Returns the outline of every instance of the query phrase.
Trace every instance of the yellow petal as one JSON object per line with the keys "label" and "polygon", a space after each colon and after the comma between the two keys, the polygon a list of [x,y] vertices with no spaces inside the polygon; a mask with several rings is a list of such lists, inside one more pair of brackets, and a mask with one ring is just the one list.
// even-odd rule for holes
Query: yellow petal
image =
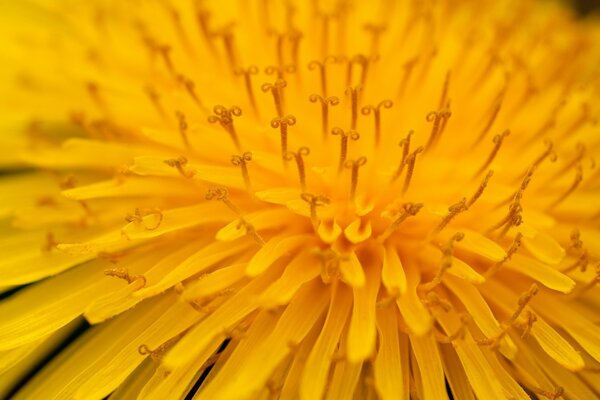
{"label": "yellow petal", "polygon": [[287,254],[289,254],[301,245],[308,245],[312,238],[312,235],[299,235],[291,236],[288,234],[282,234],[271,239],[257,251],[249,262],[246,269],[246,274],[249,276],[256,276],[264,271],[279,258]]}
{"label": "yellow petal", "polygon": [[[278,227],[281,223],[281,220],[285,218],[289,218],[289,211],[282,209],[270,209],[249,214],[244,216],[244,219],[253,226],[255,230],[259,231]],[[228,241],[232,241],[241,237],[247,234],[247,230],[240,226],[240,220],[238,219],[233,221],[218,231],[215,237],[217,240]]]}
{"label": "yellow petal", "polygon": [[347,239],[352,243],[356,244],[364,241],[371,237],[372,231],[371,223],[368,221],[363,225],[361,218],[357,218],[345,228],[344,233]]}
{"label": "yellow petal", "polygon": [[459,242],[455,242],[455,247],[459,249],[463,249],[481,256],[493,261],[501,261],[505,256],[505,250],[495,242],[479,233],[472,231],[463,229],[461,231],[465,234],[463,239]]}
{"label": "yellow petal", "polygon": [[341,260],[340,265],[340,270],[341,276],[343,281],[349,284],[351,287],[356,288],[361,287],[365,285],[366,280],[363,268],[358,258],[354,252],[353,252],[348,255],[348,259]]}
{"label": "yellow petal", "polygon": [[566,255],[565,251],[560,244],[546,233],[538,231],[533,238],[523,236],[523,245],[536,258],[543,263],[547,264],[556,265],[560,263]]}
{"label": "yellow petal", "polygon": [[546,265],[539,261],[517,253],[512,256],[511,260],[505,263],[504,267],[516,271],[532,278],[543,284],[546,287],[565,293],[569,293],[575,288],[575,282],[570,278],[552,267]]}
{"label": "yellow petal", "polygon": [[580,354],[558,333],[540,317],[533,323],[531,330],[531,335],[535,338],[546,353],[561,365],[571,370],[581,370],[584,366],[584,361]]}
{"label": "yellow petal", "polygon": [[374,262],[366,266],[366,285],[353,288],[354,300],[347,340],[347,358],[350,363],[363,361],[372,355],[375,349],[376,333],[376,301],[380,284],[380,267]]}
{"label": "yellow petal", "polygon": [[383,262],[381,279],[389,294],[403,294],[406,290],[407,284],[403,266],[402,265],[397,250],[391,245],[387,245],[379,252],[383,253]]}
{"label": "yellow petal", "polygon": [[421,301],[417,293],[417,287],[419,283],[419,277],[415,268],[408,267],[406,270],[407,282],[407,291],[398,298],[397,303],[405,323],[411,332],[418,336],[423,335],[430,331],[433,322],[430,313]]}
{"label": "yellow petal", "polygon": [[337,348],[340,336],[348,318],[352,298],[348,289],[345,285],[338,285],[335,289],[330,302],[328,314],[323,327],[317,340],[306,362],[301,380],[300,389],[300,398],[304,400],[309,400],[322,398],[326,385],[328,372],[332,362],[332,358]]}
{"label": "yellow petal", "polygon": [[460,366],[461,362],[452,346],[445,345],[440,347],[440,351],[442,355],[442,359],[444,364],[444,370],[451,389],[451,391],[455,399],[466,400],[475,400],[472,388],[467,376],[464,371]]}
{"label": "yellow petal", "polygon": [[423,398],[425,400],[448,399],[444,377],[444,373],[437,343],[432,333],[427,335],[419,336],[409,335],[413,353],[417,361],[422,382]]}
{"label": "yellow petal", "polygon": [[399,378],[409,373],[403,369],[400,356],[399,337],[397,318],[395,310],[382,308],[377,310],[377,325],[379,332],[379,349],[373,366],[374,372],[375,386],[380,397],[384,400],[393,400],[403,398],[405,391],[403,379]]}
{"label": "yellow petal", "polygon": [[243,278],[247,263],[239,263],[233,265],[217,269],[216,271],[210,273],[205,276],[201,276],[198,280],[192,282],[186,286],[182,297],[187,300],[192,300],[198,298],[207,297],[227,288]]}
{"label": "yellow petal", "polygon": [[290,343],[296,344],[301,342],[319,318],[326,307],[329,295],[320,282],[314,281],[307,284],[299,291],[283,313],[272,333],[255,350],[245,362],[246,368],[240,370],[238,374],[230,377],[215,399],[239,399],[248,397],[260,390],[266,383],[270,375],[277,366],[291,351]]}
{"label": "yellow petal", "polygon": [[304,252],[294,258],[285,268],[282,276],[264,291],[264,293],[259,297],[258,302],[261,306],[269,308],[274,307],[288,303],[302,285],[318,276],[320,272],[320,261],[314,255],[309,252]]}

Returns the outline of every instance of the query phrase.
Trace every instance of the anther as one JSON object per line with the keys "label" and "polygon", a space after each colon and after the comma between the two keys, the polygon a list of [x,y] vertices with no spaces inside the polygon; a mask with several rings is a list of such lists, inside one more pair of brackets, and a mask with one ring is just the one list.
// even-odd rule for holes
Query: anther
{"label": "anther", "polygon": [[451,237],[446,245],[443,250],[443,254],[440,267],[438,271],[432,280],[426,283],[421,285],[420,288],[423,292],[427,293],[434,289],[438,285],[442,282],[443,277],[447,270],[452,267],[452,262],[454,243],[461,241],[464,237],[464,233],[458,232]]}
{"label": "anther", "polygon": [[503,259],[497,262],[485,272],[485,277],[488,278],[494,275],[503,265],[505,263],[511,259],[513,255],[517,252],[520,247],[522,243],[522,238],[523,236],[521,232],[518,232],[509,248],[506,252],[506,254]]}
{"label": "anther", "polygon": [[271,122],[271,127],[275,129],[279,128],[280,132],[281,144],[281,155],[285,162],[286,158],[286,155],[288,151],[288,127],[296,124],[296,118],[292,115],[286,115],[288,116],[275,118]]}
{"label": "anther", "polygon": [[187,329],[182,332],[171,338],[156,348],[156,349],[152,350],[145,344],[140,345],[138,348],[138,353],[141,355],[149,355],[154,361],[159,362],[166,351],[170,348],[177,342],[187,333],[188,329]]}
{"label": "anther", "polygon": [[315,230],[317,229],[319,224],[319,220],[317,214],[317,207],[326,206],[324,205],[330,204],[330,199],[322,195],[316,195],[309,193],[302,193],[300,196],[302,200],[308,203],[310,208],[310,215],[311,221]]}
{"label": "anther", "polygon": [[348,86],[345,91],[345,94],[350,97],[351,107],[351,131],[356,129],[358,114],[358,94],[361,88],[360,86],[352,87]]}
{"label": "anther", "polygon": [[474,176],[477,176],[490,166],[493,161],[498,153],[504,139],[512,133],[507,129],[501,134],[495,136],[493,140],[494,146],[491,153],[486,161],[482,166],[475,174]]}
{"label": "anther", "polygon": [[[548,182],[551,182],[556,180],[571,169],[578,164],[580,164],[585,156],[587,150],[586,146],[582,143],[577,143],[576,148],[577,152],[575,156],[571,161],[555,174],[552,177]],[[592,159],[592,168],[594,163]]]}
{"label": "anther", "polygon": [[426,117],[426,122],[433,122],[432,128],[429,139],[425,147],[427,149],[429,149],[437,143],[442,134],[444,130],[448,120],[452,114],[450,110],[450,104],[449,100],[445,107],[439,111],[434,111],[429,113]]}
{"label": "anther", "polygon": [[140,289],[146,285],[146,279],[144,275],[137,274],[131,275],[127,269],[122,267],[118,267],[120,268],[115,268],[107,269],[103,271],[105,275],[125,280],[129,284],[136,282],[140,282]]}
{"label": "anther", "polygon": [[246,152],[241,155],[233,155],[231,158],[231,163],[235,166],[239,166],[241,170],[243,179],[247,190],[251,192],[251,185],[247,166],[247,162],[252,160],[252,152]]}
{"label": "anther", "polygon": [[293,152],[289,151],[285,154],[285,160],[288,161],[295,159],[297,166],[300,183],[302,191],[305,192],[306,188],[306,174],[304,162],[303,156],[304,157],[310,154],[310,151],[308,147],[300,147],[297,152]]}
{"label": "anther", "polygon": [[233,116],[238,117],[242,115],[242,110],[238,106],[234,106],[227,108],[221,105],[216,105],[213,109],[214,115],[208,116],[208,123],[219,123],[226,131],[230,136],[234,143],[237,149],[240,150],[241,148],[240,142],[234,127],[233,120]]}
{"label": "anther", "polygon": [[356,142],[360,138],[360,134],[354,130],[345,131],[338,127],[332,128],[331,134],[335,136],[340,136],[340,159],[338,167],[338,172],[341,172],[347,157],[348,149],[348,140],[350,139]]}
{"label": "anther", "polygon": [[417,155],[423,152],[424,148],[420,146],[407,156],[405,160],[405,164],[407,165],[407,172],[404,183],[402,191],[403,195],[406,193],[410,185],[411,180],[415,169],[416,159]]}
{"label": "anther", "polygon": [[173,159],[169,159],[162,161],[166,164],[171,167],[176,168],[181,175],[186,178],[191,178],[195,175],[195,171],[191,170],[186,170],[184,167],[187,165],[188,161],[186,157],[180,156],[180,157]]}
{"label": "anther", "polygon": [[258,110],[256,103],[256,101],[252,85],[251,76],[259,73],[258,67],[254,66],[251,66],[245,69],[243,68],[236,68],[233,73],[237,76],[242,76],[244,80],[244,83],[246,90],[249,102],[251,106],[256,114]]}
{"label": "anther", "polygon": [[279,117],[283,117],[284,113],[283,93],[283,89],[287,86],[287,82],[282,79],[278,79],[273,83],[266,83],[261,86],[261,89],[264,93],[271,92],[273,97],[276,111]]}
{"label": "anther", "polygon": [[521,324],[515,323],[514,325],[524,330],[520,336],[524,339],[528,337],[531,332],[533,325],[537,320],[537,316],[532,312],[528,310],[526,310],[525,315],[525,322]]}
{"label": "anther", "polygon": [[350,196],[350,200],[352,203],[355,201],[356,191],[358,183],[358,176],[359,168],[365,165],[367,161],[366,157],[361,157],[355,160],[349,160],[345,161],[344,166],[349,169],[351,169],[351,177]]}
{"label": "anther", "polygon": [[140,224],[143,223],[144,217],[155,215],[156,217],[156,221],[154,225],[148,226],[144,226],[145,230],[151,231],[155,230],[159,228],[163,220],[163,214],[161,210],[157,208],[151,209],[144,209],[136,208],[133,214],[126,214],[125,221],[129,223],[136,223]]}
{"label": "anther", "polygon": [[317,60],[310,61],[308,65],[308,69],[312,71],[313,70],[318,69],[320,80],[321,96],[326,97],[327,95],[327,87],[326,64],[332,64],[338,62],[338,59],[334,56],[326,56],[322,62]]}
{"label": "anther", "polygon": [[187,133],[188,129],[188,125],[185,116],[182,112],[176,110],[175,115],[178,121],[178,128],[184,144],[187,149],[190,149],[191,147]]}
{"label": "anther", "polygon": [[205,199],[208,200],[215,200],[223,202],[232,212],[241,217],[243,216],[239,208],[233,204],[229,198],[229,194],[228,190],[224,187],[215,187],[210,189],[206,192]]}
{"label": "anther", "polygon": [[553,147],[553,142],[549,140],[545,140],[544,143],[546,147],[546,150],[537,158],[533,164],[532,163],[531,169],[535,169],[536,168],[547,158],[549,158],[551,162],[556,162],[557,158],[557,154],[554,151]]}
{"label": "anther", "polygon": [[435,291],[431,291],[426,294],[425,299],[422,299],[423,304],[430,308],[438,307],[442,309],[444,312],[448,312],[452,310],[452,305],[447,299],[441,298]]}
{"label": "anther", "polygon": [[548,207],[550,210],[554,208],[564,201],[570,194],[574,192],[583,180],[583,169],[581,164],[578,164],[576,168],[576,174],[572,184],[567,190]]}
{"label": "anther", "polygon": [[368,23],[363,26],[365,30],[371,34],[371,54],[376,56],[379,52],[379,47],[381,35],[387,30],[387,25],[372,23]]}
{"label": "anther", "polygon": [[361,111],[364,116],[369,115],[372,111],[374,116],[375,134],[375,141],[376,145],[380,145],[381,123],[381,111],[382,107],[388,109],[393,106],[393,102],[390,100],[384,100],[375,106],[371,105],[362,107]]}
{"label": "anther", "polygon": [[321,106],[322,131],[323,139],[324,141],[327,137],[327,134],[329,130],[329,106],[334,106],[339,104],[339,98],[335,96],[327,97],[325,98],[320,95],[316,94],[309,95],[309,101],[313,103],[320,102]]}
{"label": "anther", "polygon": [[402,210],[396,218],[385,230],[381,235],[377,237],[378,241],[382,242],[386,240],[405,220],[412,216],[416,216],[423,206],[423,203],[406,203],[402,205]]}
{"label": "anther", "polygon": [[412,129],[406,137],[399,142],[399,146],[402,147],[402,157],[398,168],[392,177],[391,182],[395,181],[402,173],[410,150],[410,144],[411,136],[415,133]]}

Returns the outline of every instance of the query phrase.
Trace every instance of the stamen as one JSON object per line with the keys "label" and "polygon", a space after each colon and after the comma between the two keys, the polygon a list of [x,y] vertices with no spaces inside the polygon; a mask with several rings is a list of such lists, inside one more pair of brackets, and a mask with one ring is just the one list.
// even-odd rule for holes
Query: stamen
{"label": "stamen", "polygon": [[106,113],[107,109],[106,107],[106,103],[102,97],[100,93],[100,89],[97,83],[93,82],[89,82],[86,84],[86,88],[92,100],[96,105],[102,112]]}
{"label": "stamen", "polygon": [[546,397],[549,400],[557,400],[562,397],[563,397],[564,393],[564,388],[560,386],[558,386],[553,390],[551,391],[540,388],[533,388],[533,391],[538,395]]}
{"label": "stamen", "polygon": [[291,29],[291,31],[289,34],[290,45],[290,49],[292,64],[297,70],[299,67],[299,56],[300,42],[304,35],[299,31],[295,29]]}
{"label": "stamen", "polygon": [[279,79],[283,79],[285,78],[284,74],[291,74],[296,72],[296,67],[293,65],[289,65],[285,66],[269,66],[265,68],[265,73],[266,75],[270,75],[277,74],[277,78]]}
{"label": "stamen", "polygon": [[465,336],[468,331],[468,325],[471,320],[470,314],[462,313],[460,315],[460,321],[461,323],[459,327],[456,332],[448,336],[442,334],[437,331],[434,332],[434,335],[437,342],[446,344],[450,344],[457,340],[463,340]]}
{"label": "stamen", "polygon": [[322,18],[321,33],[321,54],[324,59],[329,53],[329,42],[330,20],[335,16],[321,12],[318,12],[316,16]]}
{"label": "stamen", "polygon": [[296,118],[292,115],[286,115],[288,116],[275,118],[271,122],[271,127],[275,129],[280,128],[281,146],[281,154],[284,161],[286,160],[286,155],[288,151],[288,126],[292,126],[296,124]]}
{"label": "stamen", "polygon": [[348,86],[344,93],[350,97],[351,105],[351,130],[356,130],[358,111],[358,94],[361,89],[361,86],[352,87]]}
{"label": "stamen", "polygon": [[420,146],[413,152],[408,155],[405,160],[405,164],[407,165],[407,172],[404,183],[402,191],[403,195],[406,193],[410,185],[411,180],[413,175],[416,161],[416,156],[424,151],[424,147]]}
{"label": "stamen", "polygon": [[451,74],[451,70],[448,70],[446,74],[443,86],[442,94],[440,99],[440,103],[439,104],[438,109],[442,109],[442,108],[446,103],[448,92]]}
{"label": "stamen", "polygon": [[174,76],[175,74],[175,70],[170,55],[172,50],[171,46],[165,44],[161,45],[156,42],[153,46],[154,50],[159,54],[163,61],[169,73]]}
{"label": "stamen", "polygon": [[265,93],[270,91],[273,97],[276,110],[278,116],[282,118],[284,114],[283,93],[283,88],[287,87],[287,82],[282,79],[277,79],[273,84],[269,83],[266,83],[261,86],[261,90]]}
{"label": "stamen", "polygon": [[576,174],[573,182],[566,192],[564,193],[547,208],[550,210],[554,208],[564,201],[570,194],[574,192],[583,180],[583,169],[581,164],[578,164],[576,168]]}
{"label": "stamen", "polygon": [[398,97],[402,97],[408,85],[411,76],[415,66],[419,60],[419,57],[415,57],[405,62],[403,66],[404,72],[398,91]]}
{"label": "stamen", "polygon": [[492,350],[496,350],[499,346],[501,341],[507,334],[511,327],[517,326],[516,322],[527,305],[538,292],[539,289],[536,283],[533,283],[528,291],[521,295],[518,301],[518,306],[516,310],[507,321],[505,321],[501,324],[503,328],[500,333],[493,337],[480,340],[476,340],[477,344],[489,346]]}
{"label": "stamen", "polygon": [[474,194],[471,198],[467,203],[467,208],[470,208],[479,198],[483,193],[489,182],[489,180],[493,175],[493,170],[489,170],[484,179]]}
{"label": "stamen", "polygon": [[358,180],[358,172],[360,167],[365,165],[367,161],[366,157],[361,157],[356,160],[347,160],[344,164],[345,168],[351,169],[351,178],[350,197],[350,201],[354,204]]}
{"label": "stamen", "polygon": [[246,234],[251,235],[254,239],[260,246],[264,246],[265,245],[265,241],[264,240],[259,233],[258,233],[253,225],[245,220],[243,217],[240,217],[240,221],[237,226],[237,229],[245,228],[246,232]]}
{"label": "stamen", "polygon": [[166,119],[166,114],[162,105],[160,102],[160,97],[158,93],[154,88],[150,86],[146,86],[144,89],[150,100],[163,119]]}
{"label": "stamen", "polygon": [[340,136],[340,159],[338,167],[338,173],[342,171],[345,162],[347,157],[348,147],[348,140],[350,139],[356,142],[360,138],[360,134],[354,130],[344,131],[340,127],[336,127],[332,129],[331,134],[335,136]]}
{"label": "stamen", "polygon": [[361,71],[360,86],[364,87],[365,84],[370,63],[373,60],[363,55],[359,54],[348,60],[346,82],[346,86],[351,86],[352,83],[353,65],[357,64],[361,66]]}
{"label": "stamen", "polygon": [[361,109],[362,114],[366,116],[373,112],[374,117],[375,133],[375,142],[378,147],[380,142],[381,120],[381,108],[383,107],[387,109],[391,108],[393,106],[393,102],[390,100],[383,100],[376,106],[371,105],[365,106]]}
{"label": "stamen", "polygon": [[489,131],[492,127],[501,109],[503,104],[504,96],[502,95],[497,101],[492,111],[491,115],[486,124],[477,138],[472,147],[474,147],[480,143],[485,137]]}
{"label": "stamen", "polygon": [[179,74],[177,78],[178,80],[183,86],[194,102],[203,112],[208,113],[207,109],[201,101],[196,92],[195,87],[195,83],[189,78],[181,74]]}
{"label": "stamen", "polygon": [[570,236],[572,244],[569,250],[572,249],[579,253],[578,258],[575,263],[568,267],[562,270],[561,272],[569,272],[579,267],[582,272],[586,271],[590,261],[589,256],[588,250],[584,246],[583,242],[580,237],[580,233],[579,230],[575,229]]}
{"label": "stamen", "polygon": [[501,134],[495,136],[493,140],[494,146],[492,151],[485,163],[482,166],[476,173],[474,176],[478,176],[480,174],[491,165],[497,154],[502,144],[505,137],[509,136],[511,132],[508,128]]}
{"label": "stamen", "polygon": [[127,269],[127,268],[120,267],[116,268],[107,269],[103,271],[105,275],[125,280],[129,284],[139,281],[140,283],[138,290],[146,286],[146,279],[144,275],[139,274],[131,275]]}
{"label": "stamen", "polygon": [[391,182],[395,181],[402,173],[405,165],[406,165],[406,160],[409,153],[411,136],[415,133],[411,130],[406,137],[399,142],[399,146],[402,147],[402,157],[398,169],[392,177]]}
{"label": "stamen", "polygon": [[217,200],[222,202],[234,213],[240,217],[242,217],[241,211],[238,207],[233,204],[229,198],[229,194],[228,190],[224,187],[218,187],[220,186],[209,189],[206,193],[205,198],[207,200]]}
{"label": "stamen", "polygon": [[203,1],[195,1],[196,11],[196,18],[202,35],[209,49],[212,53],[216,52],[212,39],[210,24],[210,20],[211,14],[203,5]]}
{"label": "stamen", "polygon": [[578,287],[576,292],[572,295],[578,296],[582,294],[588,290],[594,287],[599,284],[600,284],[600,263],[598,263],[595,268],[595,275],[593,279],[580,287]]}
{"label": "stamen", "polygon": [[443,132],[445,127],[448,120],[452,114],[450,110],[450,103],[449,100],[444,108],[437,112],[435,111],[429,113],[426,117],[426,121],[433,122],[433,124],[429,139],[425,147],[427,149],[429,149],[438,142]]}
{"label": "stamen", "polygon": [[191,178],[195,175],[195,171],[191,170],[185,170],[185,166],[188,162],[187,158],[182,156],[179,157],[175,159],[169,159],[162,161],[166,164],[171,167],[172,167],[176,168],[181,175],[186,178]]}
{"label": "stamen", "polygon": [[525,312],[526,318],[525,316],[526,321],[523,323],[516,323],[513,325],[519,328],[524,330],[520,336],[524,339],[528,337],[531,332],[533,325],[537,320],[537,316],[535,314],[528,310],[526,310]]}
{"label": "stamen", "polygon": [[238,117],[242,115],[242,110],[237,106],[233,106],[228,109],[221,105],[216,105],[213,109],[214,115],[208,116],[208,123],[219,123],[227,131],[234,143],[237,149],[241,151],[241,145],[234,127],[233,120],[233,116]]}
{"label": "stamen", "polygon": [[316,248],[312,253],[320,259],[321,263],[321,278],[323,283],[327,284],[331,283],[334,279],[338,278],[340,274],[339,269],[341,261],[347,261],[349,256],[339,254],[331,248],[324,249]]}
{"label": "stamen", "polygon": [[384,24],[368,23],[363,26],[365,30],[371,34],[371,54],[376,56],[379,52],[379,47],[381,35],[387,30],[387,26]]}
{"label": "stamen", "polygon": [[290,161],[293,159],[295,159],[297,166],[300,183],[302,191],[305,192],[306,188],[306,175],[304,162],[303,157],[310,154],[310,149],[307,147],[300,147],[296,153],[289,151],[285,154],[285,160]]}
{"label": "stamen", "polygon": [[520,247],[522,243],[522,238],[523,236],[521,232],[518,232],[515,237],[512,243],[506,253],[505,257],[501,260],[497,262],[485,272],[485,277],[488,278],[492,277],[502,266],[505,263],[511,259],[513,255],[517,252]]}
{"label": "stamen", "polygon": [[187,149],[191,149],[191,147],[187,133],[188,127],[188,125],[185,116],[182,112],[176,110],[175,115],[178,121],[179,127],[179,132],[182,138],[184,144]]}
{"label": "stamen", "polygon": [[244,83],[249,101],[251,106],[255,113],[258,113],[258,110],[254,93],[251,80],[251,76],[259,73],[258,67],[253,65],[245,69],[243,68],[238,68],[233,71],[236,76],[243,76]]}
{"label": "stamen", "polygon": [[452,310],[452,304],[446,299],[439,296],[436,292],[431,291],[426,294],[426,298],[422,300],[423,304],[429,308],[440,307],[444,312],[448,312]]}
{"label": "stamen", "polygon": [[316,195],[309,193],[301,193],[300,198],[309,204],[310,210],[310,216],[312,223],[314,229],[317,230],[320,221],[319,221],[316,210],[318,207],[330,204],[330,199],[325,196],[321,195]]}
{"label": "stamen", "polygon": [[547,148],[533,164],[531,168],[534,169],[538,167],[545,159],[549,157],[551,162],[555,162],[557,160],[557,156],[553,149],[553,142],[549,140],[545,140],[544,142]]}
{"label": "stamen", "polygon": [[337,57],[333,56],[328,56],[324,58],[323,62],[316,60],[310,61],[308,65],[309,70],[314,70],[318,68],[318,71],[320,76],[321,92],[321,96],[327,97],[327,86],[326,65],[329,63],[333,64],[339,61]]}
{"label": "stamen", "polygon": [[46,238],[45,242],[41,248],[42,252],[49,252],[56,248],[59,244],[54,235],[51,231],[46,234]]}
{"label": "stamen", "polygon": [[155,230],[159,228],[163,220],[163,214],[161,210],[157,208],[151,209],[144,209],[136,208],[133,214],[127,214],[125,218],[126,222],[131,223],[135,222],[139,224],[143,223],[144,217],[153,215],[157,216],[157,220],[154,226],[144,226],[145,230],[151,231]]}
{"label": "stamen", "polygon": [[329,119],[328,110],[330,105],[333,106],[339,104],[339,98],[335,96],[328,97],[324,98],[317,94],[313,94],[309,96],[309,101],[313,103],[319,101],[321,105],[322,126],[322,130],[323,140],[326,140],[329,129]]}
{"label": "stamen", "polygon": [[549,183],[556,180],[572,168],[579,163],[580,164],[585,156],[587,150],[586,146],[582,143],[577,143],[576,148],[577,153],[571,161],[555,174],[548,181]]}
{"label": "stamen", "polygon": [[448,214],[444,217],[440,223],[434,230],[432,234],[437,234],[447,226],[449,222],[459,214],[463,212],[468,210],[467,199],[463,197],[460,201],[448,207]]}
{"label": "stamen", "polygon": [[172,347],[176,343],[187,333],[188,329],[171,338],[152,351],[147,345],[143,344],[138,347],[138,353],[141,355],[150,355],[153,361],[159,362],[168,349]]}
{"label": "stamen", "polygon": [[423,203],[406,203],[402,205],[402,210],[398,216],[385,230],[381,235],[377,237],[377,241],[381,242],[385,241],[405,220],[412,216],[415,216],[421,209],[424,206]]}
{"label": "stamen", "polygon": [[221,29],[211,34],[212,36],[219,37],[222,39],[228,63],[231,71],[234,71],[237,67],[237,61],[236,54],[234,46],[234,36],[232,31],[234,24],[230,23]]}
{"label": "stamen", "polygon": [[443,277],[447,270],[452,267],[452,262],[454,243],[460,241],[464,238],[464,233],[460,232],[457,232],[450,238],[447,244],[443,250],[443,254],[440,267],[436,275],[431,281],[424,284],[420,285],[419,289],[426,293],[427,293],[434,289],[438,285],[442,282]]}
{"label": "stamen", "polygon": [[251,185],[247,166],[247,162],[252,160],[252,152],[246,152],[241,155],[233,155],[231,158],[231,163],[235,166],[240,166],[242,174],[246,188],[250,193],[251,189]]}

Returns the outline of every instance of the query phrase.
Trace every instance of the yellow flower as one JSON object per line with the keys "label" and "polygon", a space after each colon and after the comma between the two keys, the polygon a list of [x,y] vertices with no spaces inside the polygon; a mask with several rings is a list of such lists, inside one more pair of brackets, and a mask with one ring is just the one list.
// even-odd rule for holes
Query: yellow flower
{"label": "yellow flower", "polygon": [[1,108],[0,247],[0,396],[21,399],[110,399],[267,399],[445,399],[510,399],[547,398],[592,399],[600,396],[600,330],[598,326],[600,299],[600,169],[595,165],[599,151],[600,33],[597,24],[574,19],[563,6],[530,0],[350,1],[73,1],[28,0],[3,3],[0,32],[2,104]]}

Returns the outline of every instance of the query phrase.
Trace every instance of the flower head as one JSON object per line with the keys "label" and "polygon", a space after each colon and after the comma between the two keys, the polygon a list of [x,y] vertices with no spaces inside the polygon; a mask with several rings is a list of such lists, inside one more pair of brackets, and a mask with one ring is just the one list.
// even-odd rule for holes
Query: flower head
{"label": "flower head", "polygon": [[599,395],[600,330],[598,325],[600,241],[598,199],[599,31],[558,6],[534,1],[498,1],[489,6],[477,1],[395,2],[213,2],[171,0],[135,2],[135,10],[111,0],[86,2],[38,0],[10,6],[2,25],[7,30],[2,81],[11,88],[2,110],[1,190],[0,285],[5,294],[0,306],[1,394],[18,398],[103,398],[112,393],[123,398],[284,399],[410,398],[461,399],[593,398]]}

